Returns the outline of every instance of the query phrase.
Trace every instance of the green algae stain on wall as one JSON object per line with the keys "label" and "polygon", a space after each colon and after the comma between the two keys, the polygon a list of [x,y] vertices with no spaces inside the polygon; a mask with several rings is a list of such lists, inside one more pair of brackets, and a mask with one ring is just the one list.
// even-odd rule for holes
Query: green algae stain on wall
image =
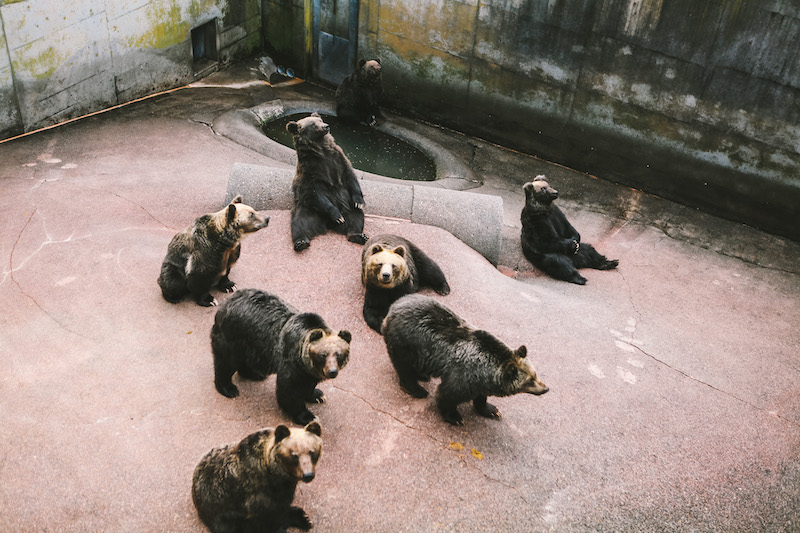
{"label": "green algae stain on wall", "polygon": [[18,73],[26,72],[33,78],[37,80],[46,80],[57,70],[64,60],[53,46],[51,46],[42,52],[32,57],[24,57],[13,62],[14,71]]}
{"label": "green algae stain on wall", "polygon": [[147,9],[147,17],[150,22],[149,30],[137,38],[131,39],[129,44],[133,47],[165,49],[183,42],[188,38],[190,29],[188,21],[184,20],[182,9],[175,0],[161,0],[163,1],[150,3]]}

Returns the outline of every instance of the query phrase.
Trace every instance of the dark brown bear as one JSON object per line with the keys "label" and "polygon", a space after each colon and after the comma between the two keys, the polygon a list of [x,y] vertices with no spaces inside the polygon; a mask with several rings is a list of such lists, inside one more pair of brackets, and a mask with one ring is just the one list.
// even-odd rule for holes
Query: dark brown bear
{"label": "dark brown bear", "polygon": [[336,91],[336,110],[337,116],[345,120],[365,123],[374,126],[377,122],[377,118],[384,118],[379,108],[379,102],[382,92],[381,62],[378,58],[368,61],[364,59],[360,60],[356,69],[341,82]]}
{"label": "dark brown bear", "polygon": [[321,427],[315,420],[301,429],[279,425],[274,430],[267,428],[251,434],[238,443],[215,448],[204,456],[194,470],[192,488],[192,498],[200,518],[212,533],[239,532],[282,532],[291,527],[307,530],[311,529],[312,523],[302,508],[292,505],[298,481],[308,483],[314,479],[316,465],[322,452]]}
{"label": "dark brown bear", "polygon": [[405,295],[416,292],[423,287],[429,287],[439,294],[446,295],[450,293],[450,288],[440,267],[418,247],[404,238],[389,233],[373,237],[365,244],[362,254],[362,281],[365,287],[365,296],[363,310],[364,319],[371,328],[380,333],[381,323],[393,302]]}
{"label": "dark brown bear", "polygon": [[216,390],[230,399],[239,395],[238,389],[230,380],[237,371],[241,378],[261,381],[271,374],[277,374],[276,391],[278,405],[298,424],[303,425],[314,419],[314,415],[306,408],[306,403],[323,403],[323,392],[315,387],[320,381],[335,378],[348,362],[351,336],[348,330],[332,331],[318,314],[310,313],[299,313],[272,294],[256,289],[239,290],[222,304],[216,314],[211,333]]}
{"label": "dark brown bear", "polygon": [[578,268],[592,268],[602,270],[615,269],[619,260],[609,260],[594,249],[591,244],[581,242],[580,235],[568,221],[563,212],[552,203],[558,196],[558,191],[549,186],[544,176],[539,176],[522,186],[527,200],[521,214],[521,243],[523,254],[535,266],[553,278],[581,285],[588,281],[577,272]]}
{"label": "dark brown bear", "polygon": [[480,416],[498,419],[502,417],[497,408],[487,402],[487,396],[507,396],[519,393],[544,394],[549,389],[538,377],[530,362],[526,360],[527,350],[524,345],[514,350],[488,332],[472,328],[447,307],[424,295],[417,294],[405,296],[393,304],[383,323],[382,332],[391,361],[398,375],[401,387],[414,397],[423,398],[429,394],[418,382],[427,381],[432,377],[441,377],[436,399],[438,410],[445,421],[454,425],[464,424],[457,408],[459,404],[471,401]]}
{"label": "dark brown bear", "polygon": [[204,215],[183,231],[175,235],[169,244],[167,253],[162,265],[158,282],[165,300],[176,303],[189,293],[198,305],[209,306],[218,304],[209,291],[215,287],[224,292],[233,292],[236,287],[234,282],[229,279],[230,270],[240,256],[242,239],[247,234],[260,230],[268,225],[269,217],[258,214],[253,208],[242,203],[242,197],[238,196],[227,206],[218,212]]}
{"label": "dark brown bear", "polygon": [[297,164],[292,186],[294,202],[292,210],[291,230],[294,249],[298,252],[309,247],[311,239],[331,229],[346,235],[348,240],[363,245],[367,239],[363,232],[364,222],[364,200],[360,185],[350,162],[329,132],[330,128],[316,112],[308,117],[287,123],[287,129],[292,135],[297,154]]}

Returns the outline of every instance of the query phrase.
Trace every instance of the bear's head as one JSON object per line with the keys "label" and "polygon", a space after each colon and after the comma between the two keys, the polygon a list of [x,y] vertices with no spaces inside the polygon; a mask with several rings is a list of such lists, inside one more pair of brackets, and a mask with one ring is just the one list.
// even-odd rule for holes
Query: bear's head
{"label": "bear's head", "polygon": [[545,394],[549,389],[538,377],[533,365],[526,359],[527,349],[525,344],[514,350],[488,332],[481,330],[473,331],[473,336],[483,352],[490,354],[493,359],[501,363],[499,379],[503,394],[497,395],[511,395],[519,393],[527,393],[537,395]]}
{"label": "bear's head", "polygon": [[228,206],[216,214],[215,219],[216,224],[219,230],[223,231],[227,228],[232,228],[241,235],[257,231],[267,226],[269,222],[269,216],[263,215],[256,212],[251,206],[241,203],[243,199],[241,195],[237,195]]}
{"label": "bear's head", "polygon": [[539,175],[531,182],[526,183],[523,187],[526,197],[526,205],[531,206],[534,204],[539,204],[547,206],[551,204],[558,196],[558,191],[551,187],[546,180],[546,176]]}
{"label": "bear's head", "polygon": [[380,79],[381,75],[381,62],[379,58],[370,60],[360,59],[358,66],[359,68],[359,77],[365,81],[375,81]]}
{"label": "bear's head", "polygon": [[406,258],[407,252],[405,247],[401,245],[394,248],[389,248],[379,244],[374,244],[369,250],[365,258],[362,273],[362,280],[365,286],[370,285],[385,289],[391,289],[406,282],[411,276]]}
{"label": "bear's head", "polygon": [[321,380],[335,378],[341,369],[345,367],[349,359],[351,334],[348,330],[334,331],[317,328],[310,331],[305,337],[302,354],[303,360],[310,373]]}
{"label": "bear's head", "polygon": [[296,121],[291,121],[287,124],[286,128],[293,136],[296,144],[299,139],[311,141],[318,141],[330,133],[330,126],[324,122],[320,115],[315,112],[309,116]]}
{"label": "bear's head", "polygon": [[321,426],[317,421],[312,421],[303,428],[289,428],[284,425],[277,426],[274,432],[274,443],[270,450],[270,454],[273,460],[277,462],[291,479],[307,483],[313,480],[315,476],[315,468],[322,452]]}

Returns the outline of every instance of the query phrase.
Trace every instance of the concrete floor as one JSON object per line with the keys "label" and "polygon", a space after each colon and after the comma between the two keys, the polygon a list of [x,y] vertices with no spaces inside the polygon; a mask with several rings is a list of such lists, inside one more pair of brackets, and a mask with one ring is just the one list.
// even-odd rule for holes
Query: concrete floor
{"label": "concrete floor", "polygon": [[[246,239],[232,278],[241,286],[271,290],[302,310],[319,312],[331,326],[353,331],[351,362],[335,380],[321,384],[329,401],[313,408],[323,427],[324,451],[315,481],[299,488],[296,499],[321,532],[648,531],[800,531],[800,248],[798,244],[446,130],[435,133],[485,181],[477,192],[501,195],[506,211],[502,265],[497,269],[446,231],[395,220],[368,218],[366,233],[395,232],[415,241],[441,264],[453,291],[440,299],[476,326],[487,329],[511,345],[525,344],[550,393],[494,399],[504,416],[500,422],[482,419],[464,405],[465,427],[443,424],[431,399],[413,399],[399,389],[381,338],[361,318],[360,247],[332,234],[317,239],[300,255],[291,250],[288,211],[273,210],[269,227]],[[223,112],[304,91],[330,98],[331,93],[306,85],[275,89],[256,82],[257,73],[246,63],[207,78],[205,83],[233,86],[185,89],[0,145],[3,223],[0,233],[0,298],[6,311],[0,317],[0,477],[0,531],[203,531],[190,498],[191,473],[199,458],[213,446],[238,440],[260,427],[288,422],[276,406],[273,380],[240,383],[241,397],[231,401],[214,391],[209,336],[215,309],[164,302],[155,281],[170,237],[201,214],[220,209],[233,163],[271,164],[269,159],[214,133],[210,126]],[[583,271],[590,282],[583,288],[543,277],[523,261],[517,244],[523,184],[537,174],[546,174],[561,193],[560,205],[587,241],[621,264],[616,272]]]}

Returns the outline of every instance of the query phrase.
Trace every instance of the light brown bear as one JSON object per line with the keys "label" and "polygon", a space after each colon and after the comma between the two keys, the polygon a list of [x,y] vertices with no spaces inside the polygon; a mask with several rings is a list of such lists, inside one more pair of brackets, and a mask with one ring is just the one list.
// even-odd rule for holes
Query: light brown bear
{"label": "light brown bear", "polygon": [[314,479],[316,466],[322,451],[321,427],[315,420],[302,428],[289,428],[282,424],[274,429],[265,428],[248,436],[238,443],[214,448],[204,456],[194,470],[192,488],[192,498],[201,520],[214,533],[246,531],[277,532],[293,527],[308,531],[313,525],[302,508],[292,505],[298,481],[308,483]]}
{"label": "light brown bear", "polygon": [[172,303],[180,302],[186,294],[190,294],[197,304],[205,307],[217,305],[216,299],[210,294],[210,290],[215,287],[224,292],[233,292],[236,288],[235,283],[229,279],[230,270],[240,256],[241,248],[241,241],[245,235],[258,231],[268,225],[269,217],[258,213],[251,207],[243,203],[240,194],[227,206],[218,212],[204,215],[196,219],[193,224],[174,236],[168,246],[167,254],[162,264],[158,283],[161,288],[164,299]]}
{"label": "light brown bear", "polygon": [[393,234],[382,234],[371,238],[365,245],[362,252],[362,281],[366,289],[363,310],[363,315],[366,322],[372,329],[380,333],[381,323],[393,302],[405,295],[419,291],[423,287],[429,287],[439,294],[446,295],[450,293],[450,288],[440,267],[418,247],[406,239]]}

